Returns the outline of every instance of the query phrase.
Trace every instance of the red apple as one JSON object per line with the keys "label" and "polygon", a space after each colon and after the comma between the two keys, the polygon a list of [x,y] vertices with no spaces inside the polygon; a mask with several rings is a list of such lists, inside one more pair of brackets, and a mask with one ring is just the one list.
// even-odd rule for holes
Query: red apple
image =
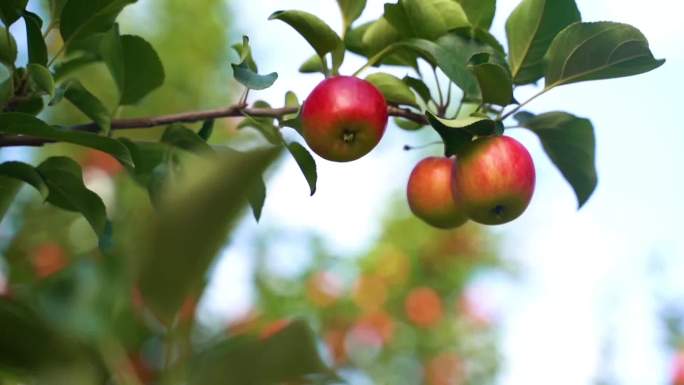
{"label": "red apple", "polygon": [[321,157],[333,161],[343,162],[355,160],[367,154],[378,144],[384,133],[388,118],[387,106],[384,97],[373,85],[366,81],[355,77],[337,76],[322,81],[312,92],[303,104],[301,115],[303,136],[310,148]]}
{"label": "red apple", "polygon": [[521,215],[530,203],[535,188],[535,170],[532,158],[524,146],[513,138],[506,136],[496,136],[477,139],[467,146],[460,156],[457,162],[453,188],[453,193],[456,200],[462,203],[469,218],[479,223],[490,225],[502,224],[513,220]]}
{"label": "red apple", "polygon": [[463,224],[468,220],[461,204],[456,201],[452,193],[452,184],[456,166],[453,158],[439,157],[428,157],[417,164],[410,175],[407,190],[407,197],[410,209],[414,214],[430,225],[440,228],[453,228]]}

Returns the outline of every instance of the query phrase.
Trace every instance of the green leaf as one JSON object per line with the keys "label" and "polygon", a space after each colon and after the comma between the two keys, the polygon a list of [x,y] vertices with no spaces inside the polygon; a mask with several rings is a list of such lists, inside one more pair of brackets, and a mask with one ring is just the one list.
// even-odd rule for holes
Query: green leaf
{"label": "green leaf", "polygon": [[339,381],[332,371],[326,367],[319,356],[315,334],[304,321],[297,320],[292,322],[281,331],[262,341],[243,336],[229,339],[213,346],[200,353],[191,361],[189,374],[189,385],[221,384],[228,385],[241,385],[246,384],[263,385],[299,382],[304,379],[319,379],[321,383],[334,383]]}
{"label": "green leaf", "polygon": [[193,131],[181,124],[172,124],[166,128],[162,136],[161,141],[170,145],[190,151],[196,152],[201,154],[212,153],[213,149],[206,142],[203,138]]}
{"label": "green leaf", "polygon": [[80,55],[58,63],[53,66],[53,76],[56,82],[60,81],[65,77],[73,72],[78,70],[85,66],[98,62],[100,59],[98,56],[92,53],[82,52]]}
{"label": "green leaf", "polygon": [[49,4],[50,18],[53,20],[59,20],[61,17],[62,12],[64,7],[69,0],[49,0]]}
{"label": "green leaf", "polygon": [[0,65],[0,110],[2,110],[6,104],[12,97],[14,94],[14,83],[12,73],[8,72],[10,71],[2,65]]}
{"label": "green leaf", "polygon": [[297,142],[292,142],[287,145],[287,149],[296,161],[306,180],[310,188],[310,193],[313,197],[316,191],[317,179],[317,167],[314,159],[307,149]]}
{"label": "green leaf", "polygon": [[[246,114],[246,118],[238,124],[237,128],[252,127],[256,129],[273,145],[281,145],[283,142],[283,137],[278,127],[274,123],[274,118],[262,117],[253,117]],[[270,108],[269,104],[263,101],[258,101],[254,103],[254,107],[259,108]]]}
{"label": "green leaf", "polygon": [[110,30],[102,34],[99,40],[99,45],[96,51],[107,67],[121,95],[126,88],[126,71],[123,46],[121,37],[119,31],[119,26],[116,22]]}
{"label": "green leaf", "polygon": [[43,179],[33,166],[21,162],[11,161],[0,164],[0,175],[22,181],[34,187],[41,195],[45,200],[48,196],[48,188]]}
{"label": "green leaf", "polygon": [[8,28],[22,16],[23,10],[27,7],[28,0],[2,0],[0,3],[0,18]]}
{"label": "green leaf", "polygon": [[482,102],[506,106],[513,102],[513,85],[510,71],[504,61],[496,58],[496,56],[488,53],[481,53],[473,56],[470,61],[469,68],[477,78],[482,95]]}
{"label": "green leaf", "polygon": [[69,0],[64,6],[61,14],[60,23],[60,31],[64,41],[67,46],[72,42],[92,35],[92,34],[105,32],[111,29],[115,20],[124,7],[134,3],[138,0]]}
{"label": "green leaf", "polygon": [[121,105],[130,105],[138,103],[143,98],[163,84],[165,77],[165,71],[159,56],[151,45],[141,37],[129,35],[122,35],[121,39],[124,61],[125,87],[120,90],[121,94]]}
{"label": "green leaf", "polygon": [[88,117],[94,121],[100,128],[103,133],[108,134],[111,128],[111,114],[98,98],[91,93],[77,80],[72,80],[61,86],[64,97]]}
{"label": "green leaf", "polygon": [[203,284],[208,270],[225,242],[231,225],[239,216],[247,198],[247,193],[260,178],[263,172],[275,159],[280,151],[272,150],[238,153],[205,159],[197,158],[198,165],[185,173],[191,180],[181,181],[159,205],[158,212],[147,231],[138,260],[142,262],[138,282],[145,302],[160,319],[170,324],[190,292]]}
{"label": "green leaf", "polygon": [[63,368],[74,363],[75,353],[71,342],[59,336],[43,318],[40,314],[23,303],[0,298],[0,347],[0,370],[5,374],[9,371],[14,374],[21,375],[35,375],[51,366]]}
{"label": "green leaf", "polygon": [[467,69],[467,64],[470,58],[476,54],[486,52],[484,53],[498,54],[494,48],[476,41],[467,39],[457,33],[452,32],[443,36],[434,42],[423,39],[410,39],[397,42],[386,49],[383,54],[388,55],[398,49],[410,49],[416,52],[423,58],[433,65],[439,67],[464,93],[464,101],[469,102],[479,102],[482,98],[477,79],[473,73]]}
{"label": "green leaf", "polygon": [[13,105],[13,112],[16,112],[35,116],[39,114],[44,108],[44,103],[43,98],[39,95],[34,95],[25,99],[21,99],[16,101]]}
{"label": "green leaf", "polygon": [[69,130],[50,126],[39,119],[23,113],[9,112],[11,113],[0,113],[0,133],[16,135],[25,135],[50,140],[75,144],[100,150],[112,155],[120,161],[123,165],[129,166],[133,166],[131,155],[127,148],[119,142],[113,139],[97,135],[92,133]]}
{"label": "green leaf", "polygon": [[215,120],[214,119],[211,119],[204,121],[200,130],[197,135],[204,140],[206,142],[208,142],[210,138],[213,133],[215,124]]}
{"label": "green leaf", "polygon": [[626,24],[607,22],[579,23],[572,25],[559,33],[551,44],[547,55],[546,88],[583,81],[615,78],[645,73],[661,66],[665,61],[655,59],[649,48],[648,41],[638,29]]}
{"label": "green leaf", "polygon": [[47,47],[41,31],[42,21],[39,16],[31,12],[25,11],[23,17],[25,22],[28,47],[28,55],[29,57],[28,62],[46,66],[47,64],[48,56]]}
{"label": "green leaf", "polygon": [[586,203],[596,188],[598,179],[595,164],[595,139],[593,126],[590,120],[584,118],[580,118],[565,112],[549,112],[537,116],[527,113],[516,117],[522,126],[528,128],[539,137],[546,153],[573,188],[580,208]]}
{"label": "green leaf", "polygon": [[249,89],[260,90],[268,88],[274,84],[278,77],[278,74],[274,72],[266,75],[261,75],[257,73],[257,67],[251,55],[251,48],[249,44],[249,39],[247,36],[243,36],[243,44],[233,46],[240,55],[240,61],[236,64],[231,64],[235,79]]}
{"label": "green leaf", "polygon": [[400,3],[403,8],[405,13],[410,16],[408,19],[415,35],[412,36],[429,40],[434,40],[447,33],[449,30],[470,25],[463,9],[459,3],[453,0],[402,0]]}
{"label": "green leaf", "polygon": [[[22,186],[21,180],[0,176],[0,222],[1,222]],[[3,354],[0,352],[0,356]]]}
{"label": "green leaf", "polygon": [[172,148],[165,143],[143,142],[134,142],[126,138],[122,138],[118,141],[130,152],[134,167],[129,164],[128,169],[134,177],[135,181],[144,187],[148,188],[152,181],[156,168],[166,160],[167,155]]}
{"label": "green leaf", "polygon": [[345,48],[344,44],[340,38],[326,23],[316,16],[307,12],[295,10],[290,10],[286,11],[278,11],[270,15],[269,20],[280,20],[288,24],[307,40],[323,61],[326,54],[332,53],[333,72],[336,73],[344,59]]}
{"label": "green leaf", "polygon": [[260,90],[268,88],[274,84],[278,77],[278,74],[274,72],[266,75],[260,75],[251,70],[245,63],[237,65],[235,64],[231,64],[235,79],[249,89]]}
{"label": "green leaf", "polygon": [[89,223],[98,236],[103,236],[105,233],[107,222],[106,212],[104,204],[99,196],[85,187],[80,166],[73,160],[67,157],[50,157],[36,168],[44,180],[49,189],[48,202],[63,209],[81,213]]}
{"label": "green leaf", "polygon": [[259,178],[253,185],[249,190],[247,194],[247,198],[252,210],[253,215],[256,221],[259,222],[261,216],[267,193],[265,184],[263,178]]}
{"label": "green leaf", "polygon": [[445,144],[445,156],[457,155],[463,148],[466,144],[470,143],[475,136],[488,136],[497,132],[497,123],[489,118],[481,117],[470,117],[454,119],[446,119],[438,117],[427,110],[426,116],[432,126],[442,138]]}
{"label": "green leaf", "polygon": [[27,66],[27,71],[30,78],[37,87],[37,88],[45,93],[50,96],[54,96],[55,90],[55,86],[54,81],[52,75],[47,68],[40,64],[32,63]]}
{"label": "green leaf", "polygon": [[554,37],[567,26],[582,19],[574,0],[523,0],[510,15],[506,23],[509,52],[509,60],[513,77],[515,84],[526,84],[535,82],[544,75],[544,57]]}
{"label": "green leaf", "polygon": [[314,55],[306,60],[299,68],[299,72],[304,73],[324,73],[323,64],[319,55]]}
{"label": "green leaf", "polygon": [[469,22],[475,27],[479,27],[488,30],[491,26],[495,14],[496,6],[496,0],[457,0],[460,4],[467,16]]}
{"label": "green leaf", "polygon": [[415,131],[423,127],[424,125],[418,123],[412,120],[405,119],[401,118],[394,118],[394,123],[400,128],[407,131]]}
{"label": "green leaf", "polygon": [[415,78],[411,77],[407,75],[402,79],[404,83],[406,83],[409,87],[415,91],[422,100],[425,105],[429,102],[432,98],[430,91],[426,84],[422,80]]}
{"label": "green leaf", "polygon": [[13,67],[17,57],[17,47],[16,42],[12,34],[7,31],[8,30],[0,26],[0,64],[4,64],[9,67]]}
{"label": "green leaf", "polygon": [[357,20],[361,15],[366,6],[366,0],[337,0],[337,2],[342,14],[344,23],[343,27],[345,31],[349,29],[355,20]]}
{"label": "green leaf", "polygon": [[385,73],[375,73],[366,77],[365,80],[369,82],[379,89],[389,103],[395,104],[417,106],[415,94],[414,94],[409,86],[400,79],[392,75]]}
{"label": "green leaf", "polygon": [[253,70],[254,72],[258,72],[258,68],[253,58],[251,48],[249,44],[249,39],[247,36],[243,36],[243,42],[234,44],[232,47],[238,54],[240,57],[240,63],[245,63],[249,69]]}
{"label": "green leaf", "polygon": [[298,110],[296,113],[283,115],[282,117],[282,121],[286,121],[298,118],[299,113],[300,105],[297,95],[291,91],[287,91],[285,97],[285,107],[290,108],[297,108]]}

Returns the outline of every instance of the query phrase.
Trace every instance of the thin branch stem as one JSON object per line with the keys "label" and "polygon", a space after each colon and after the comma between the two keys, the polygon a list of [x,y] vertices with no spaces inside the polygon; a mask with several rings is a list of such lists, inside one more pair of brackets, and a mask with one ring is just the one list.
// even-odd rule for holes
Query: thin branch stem
{"label": "thin branch stem", "polygon": [[[527,100],[514,108],[510,111],[497,118],[498,121],[503,121],[510,116],[514,114],[528,104],[540,96],[544,94],[550,90],[552,88],[544,88],[536,94],[531,97]],[[503,113],[503,110],[500,112]]]}
{"label": "thin branch stem", "polygon": [[[111,130],[136,129],[144,129],[176,123],[193,123],[213,119],[250,116],[255,117],[281,118],[285,115],[298,113],[298,108],[294,107],[270,108],[263,108],[245,107],[241,105],[234,105],[223,108],[210,110],[186,112],[182,113],[149,117],[118,119],[112,120]],[[40,146],[53,141],[27,136],[4,136],[0,133],[0,147],[21,146]],[[388,115],[400,117],[422,124],[428,124],[425,116],[407,109],[388,105]],[[68,130],[94,133],[99,131],[99,126],[94,122],[64,128]]]}
{"label": "thin branch stem", "polygon": [[382,58],[393,50],[397,48],[395,45],[390,45],[379,52],[370,58],[368,59],[367,63],[354,72],[352,76],[357,76],[366,69],[378,63]]}

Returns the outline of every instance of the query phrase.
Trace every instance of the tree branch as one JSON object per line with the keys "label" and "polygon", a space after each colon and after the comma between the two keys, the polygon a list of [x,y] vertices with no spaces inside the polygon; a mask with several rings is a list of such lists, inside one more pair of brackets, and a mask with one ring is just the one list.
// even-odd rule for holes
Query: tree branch
{"label": "tree branch", "polygon": [[[275,108],[252,108],[241,105],[234,105],[224,108],[201,111],[197,111],[151,117],[119,119],[112,121],[111,130],[136,129],[144,129],[176,123],[193,123],[212,119],[249,116],[258,117],[280,118],[285,115],[296,113],[298,109],[293,107]],[[21,146],[40,146],[53,141],[27,136],[0,136],[0,147]],[[421,124],[428,124],[427,119],[421,114],[402,108],[390,105],[387,110],[389,115],[411,120]],[[77,131],[98,132],[99,128],[95,122],[68,127],[69,130]]]}

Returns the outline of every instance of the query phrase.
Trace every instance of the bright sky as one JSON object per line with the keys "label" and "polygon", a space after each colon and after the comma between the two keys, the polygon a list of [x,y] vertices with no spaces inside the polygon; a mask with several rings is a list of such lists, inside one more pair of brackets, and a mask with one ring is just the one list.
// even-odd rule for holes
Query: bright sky
{"label": "bright sky", "polygon": [[[667,384],[669,361],[656,314],[662,304],[655,302],[655,291],[665,292],[665,300],[684,296],[684,280],[676,280],[684,274],[684,245],[680,222],[684,215],[684,184],[679,166],[683,165],[684,131],[676,116],[678,92],[684,85],[682,75],[684,25],[680,20],[684,6],[672,0],[651,0],[648,5],[636,0],[577,0],[585,21],[608,20],[630,23],[641,29],[651,42],[655,55],[669,60],[660,70],[638,77],[568,86],[554,91],[530,105],[532,111],[564,110],[592,119],[597,132],[600,185],[589,203],[578,213],[573,192],[549,162],[535,137],[523,131],[510,132],[530,148],[538,169],[538,189],[527,214],[511,224],[492,229],[504,238],[502,254],[520,264],[524,276],[515,283],[488,280],[479,285],[501,309],[503,316],[502,348],[505,355],[505,367],[500,380],[501,385],[592,384],[599,368],[624,385]],[[306,184],[293,161],[288,160],[274,171],[262,220],[258,228],[250,219],[243,224],[219,265],[206,303],[208,310],[230,316],[244,309],[250,298],[248,280],[250,243],[258,229],[276,228],[319,232],[334,249],[346,254],[361,250],[377,236],[379,218],[390,193],[403,188],[415,158],[400,150],[403,143],[422,143],[426,138],[391,128],[376,152],[354,163],[338,164],[318,159],[319,174],[318,193],[309,198]],[[320,79],[296,73],[301,59],[314,51],[283,23],[266,21],[271,12],[281,9],[303,9],[318,15],[339,30],[339,18],[334,0],[258,0],[235,3],[236,34],[248,33],[262,71],[278,71],[281,77],[273,88],[257,96],[279,105],[284,91],[295,90],[302,100]],[[505,18],[518,0],[499,0],[494,32],[502,41]],[[370,0],[363,20],[380,16],[384,1]],[[667,273],[655,277],[650,268],[656,259],[664,264]],[[363,62],[355,57],[343,66],[343,73],[350,73]],[[282,268],[302,262],[300,257],[283,256]]]}

